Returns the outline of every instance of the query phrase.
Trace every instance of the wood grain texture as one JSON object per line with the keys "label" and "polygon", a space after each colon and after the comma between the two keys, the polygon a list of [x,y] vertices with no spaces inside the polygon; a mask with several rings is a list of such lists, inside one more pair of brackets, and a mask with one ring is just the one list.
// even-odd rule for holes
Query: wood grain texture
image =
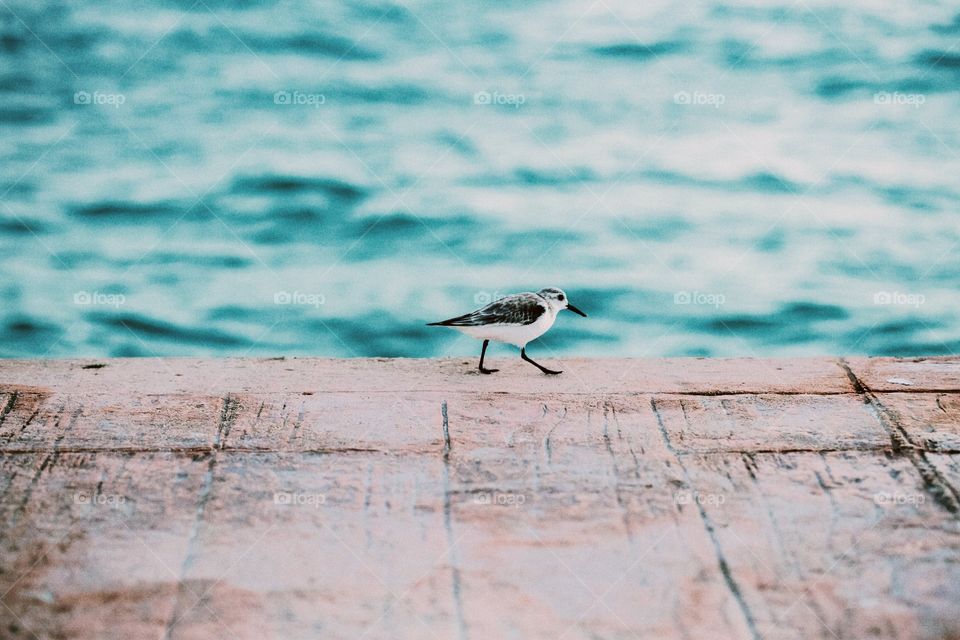
{"label": "wood grain texture", "polygon": [[821,359],[807,360],[570,360],[560,377],[545,377],[524,363],[497,362],[501,373],[481,377],[463,360],[211,360],[1,361],[0,372],[0,637],[19,638],[785,638],[960,638],[960,380],[957,360]]}

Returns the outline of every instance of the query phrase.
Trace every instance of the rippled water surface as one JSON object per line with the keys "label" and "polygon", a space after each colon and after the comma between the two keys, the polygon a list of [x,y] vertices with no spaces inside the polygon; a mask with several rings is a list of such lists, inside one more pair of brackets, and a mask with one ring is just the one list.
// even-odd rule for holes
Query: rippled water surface
{"label": "rippled water surface", "polygon": [[427,356],[476,353],[476,342],[423,323],[462,313],[502,293],[560,285],[590,318],[567,315],[530,351],[546,355],[667,355],[944,354],[960,351],[960,223],[960,17],[956,3],[852,2],[583,2],[427,3],[44,2],[31,0],[0,5],[0,356],[260,355]]}

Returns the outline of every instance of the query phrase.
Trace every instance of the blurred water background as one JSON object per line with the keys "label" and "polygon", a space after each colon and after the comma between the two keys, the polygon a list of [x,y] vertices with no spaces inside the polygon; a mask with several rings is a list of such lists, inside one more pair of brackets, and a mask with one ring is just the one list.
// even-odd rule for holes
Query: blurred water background
{"label": "blurred water background", "polygon": [[960,13],[950,2],[647,2],[600,0],[541,2],[233,2],[198,0],[106,3],[2,0],[0,9],[0,355],[17,357],[219,355],[431,356],[478,353],[478,343],[424,323],[464,312],[505,293],[560,285],[590,318],[567,315],[530,352],[548,355],[678,355],[947,354],[960,351],[960,224]]}

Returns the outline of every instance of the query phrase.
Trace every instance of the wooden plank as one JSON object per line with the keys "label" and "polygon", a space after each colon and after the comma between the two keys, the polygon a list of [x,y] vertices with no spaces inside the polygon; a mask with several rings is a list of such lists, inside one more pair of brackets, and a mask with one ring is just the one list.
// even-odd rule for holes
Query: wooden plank
{"label": "wooden plank", "polygon": [[0,541],[0,593],[4,594],[0,611],[0,627],[12,638],[162,637],[171,612],[195,516],[195,498],[201,487],[207,463],[172,454],[61,453],[55,452],[3,456],[1,472],[11,480],[2,502],[3,537]]}
{"label": "wooden plank", "polygon": [[740,396],[656,396],[654,402],[675,449],[682,453],[698,452],[702,453],[731,451],[750,452],[807,451],[814,452],[847,449],[873,450],[891,447],[890,437],[866,406],[862,398],[852,395],[805,395],[788,396],[764,394]]}
{"label": "wooden plank", "polygon": [[[954,606],[960,594],[960,517],[952,491],[959,485],[957,393],[873,391],[858,378],[863,362],[820,359],[795,363],[744,361],[572,361],[571,375],[548,379],[525,365],[507,364],[503,376],[474,376],[462,360],[426,361],[105,361],[106,367],[85,370],[79,362],[0,363],[0,629],[13,638],[163,637],[168,638],[458,637],[631,638],[941,638],[959,635]],[[930,390],[953,385],[948,375],[924,383]]]}
{"label": "wooden plank", "polygon": [[[500,399],[484,398],[450,407],[449,418],[454,445],[450,457],[451,487],[454,492],[452,533],[461,547],[460,575],[466,625],[471,637],[629,638],[634,637],[675,638],[709,636],[748,638],[749,634],[737,604],[728,591],[701,524],[693,513],[678,510],[675,494],[683,485],[678,468],[665,448],[646,398],[549,402],[514,396]],[[516,603],[508,615],[491,615],[492,604],[503,600]]]}
{"label": "wooden plank", "polygon": [[911,443],[927,451],[960,453],[960,394],[935,392],[936,393],[881,393],[876,395],[877,401],[884,411],[889,413],[893,421],[904,430]]}
{"label": "wooden plank", "polygon": [[172,397],[119,392],[113,395],[99,394],[81,394],[68,390],[64,392],[18,392],[16,402],[0,429],[0,441],[6,454],[55,450],[65,453],[78,453],[109,450],[137,452],[169,450],[204,450],[213,445],[217,431],[217,419],[223,402],[219,398],[191,395]]}
{"label": "wooden plank", "polygon": [[380,394],[329,392],[314,395],[292,394],[228,394],[232,419],[220,428],[219,447],[230,450],[294,451],[327,453],[368,451],[390,453],[438,453],[443,449],[442,410],[445,395],[433,393],[389,392]]}
{"label": "wooden plank", "polygon": [[[960,538],[957,516],[939,494],[943,484],[928,476],[925,459],[898,453],[885,423],[861,397],[788,397],[756,397],[744,398],[654,398],[666,439],[686,472],[692,496],[728,568],[732,587],[741,595],[758,638],[921,637],[938,630],[951,629],[950,603],[960,592],[960,570],[943,564],[943,557],[958,557]],[[925,595],[898,592],[893,586],[900,580],[920,582],[926,576]],[[939,540],[931,543],[926,528],[936,528]],[[891,556],[887,544],[898,544],[901,555]]]}
{"label": "wooden plank", "polygon": [[856,637],[897,638],[953,637],[959,629],[955,606],[960,596],[960,536],[955,515],[943,509],[925,490],[923,482],[908,459],[880,457],[868,452],[697,455],[697,462],[685,461],[706,517],[710,522],[730,573],[754,619],[758,636],[769,639],[850,638]]}
{"label": "wooden plank", "polygon": [[867,389],[877,392],[892,392],[905,391],[909,392],[960,391],[960,358],[951,357],[930,357],[905,359],[889,358],[853,358],[846,360],[849,367]]}
{"label": "wooden plank", "polygon": [[441,505],[442,464],[438,456],[411,458],[368,454],[321,454],[243,453],[226,451],[217,453],[208,493],[200,511],[174,613],[169,622],[170,638],[355,637],[454,637],[458,620],[451,594],[452,577]]}
{"label": "wooden plank", "polygon": [[[267,397],[261,394],[227,394],[223,396],[138,394],[116,395],[49,392],[41,394],[18,393],[16,404],[0,429],[0,441],[6,454],[54,450],[65,452],[128,451],[177,451],[203,453],[213,449],[230,449],[275,451],[374,450],[387,450],[395,446],[409,451],[416,442],[418,450],[439,450],[443,444],[441,425],[442,397],[431,394],[392,393],[376,397],[352,393],[326,393],[318,395],[282,394]],[[390,428],[384,428],[384,415],[391,416]]]}
{"label": "wooden plank", "polygon": [[440,393],[465,392],[610,394],[615,393],[677,393],[700,394],[768,392],[773,393],[851,393],[850,380],[834,358],[764,360],[754,359],[709,359],[701,358],[600,360],[571,358],[554,364],[566,370],[559,376],[545,376],[518,358],[498,358],[491,361],[502,371],[490,376],[479,375],[475,358],[415,359],[230,359],[140,358],[127,359],[59,361],[55,367],[38,360],[0,360],[0,391],[8,392],[25,385],[40,389],[55,388],[91,394],[96,393],[115,394],[120,389],[148,389],[155,394],[192,394],[222,396],[228,393],[281,393],[434,391]]}
{"label": "wooden plank", "polygon": [[[529,399],[480,397],[448,408],[452,446],[450,455],[376,455],[365,452],[299,456],[219,451],[175,610],[172,637],[210,637],[225,628],[238,638],[272,629],[289,638],[317,630],[341,637],[366,632],[371,637],[421,636],[430,632],[445,638],[460,631],[477,638],[499,633],[567,632],[567,637],[587,637],[594,629],[607,629],[614,638],[648,630],[670,636],[677,616],[690,629],[726,628],[729,637],[747,637],[711,554],[698,541],[704,531],[677,521],[672,492],[649,504],[634,493],[639,487],[648,490],[664,483],[664,450],[648,411],[633,414],[613,405],[547,405]],[[530,601],[519,616],[492,616],[486,608],[507,590]],[[650,555],[671,559],[674,571],[650,571],[645,561]],[[694,600],[711,603],[696,617],[679,616]],[[292,505],[275,503],[276,494],[291,496]],[[535,472],[525,461],[536,458],[543,468]],[[269,626],[279,619],[291,621],[279,629]],[[491,423],[490,414],[505,416]],[[585,419],[592,430],[580,429]]]}

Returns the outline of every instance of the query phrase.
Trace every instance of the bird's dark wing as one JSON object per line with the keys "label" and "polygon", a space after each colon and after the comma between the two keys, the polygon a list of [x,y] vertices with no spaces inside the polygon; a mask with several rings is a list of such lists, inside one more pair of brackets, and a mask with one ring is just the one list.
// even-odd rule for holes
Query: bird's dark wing
{"label": "bird's dark wing", "polygon": [[494,301],[480,309],[463,315],[440,322],[429,324],[441,326],[479,326],[493,324],[529,325],[535,322],[542,314],[546,313],[546,308],[542,300],[534,293],[513,295]]}

